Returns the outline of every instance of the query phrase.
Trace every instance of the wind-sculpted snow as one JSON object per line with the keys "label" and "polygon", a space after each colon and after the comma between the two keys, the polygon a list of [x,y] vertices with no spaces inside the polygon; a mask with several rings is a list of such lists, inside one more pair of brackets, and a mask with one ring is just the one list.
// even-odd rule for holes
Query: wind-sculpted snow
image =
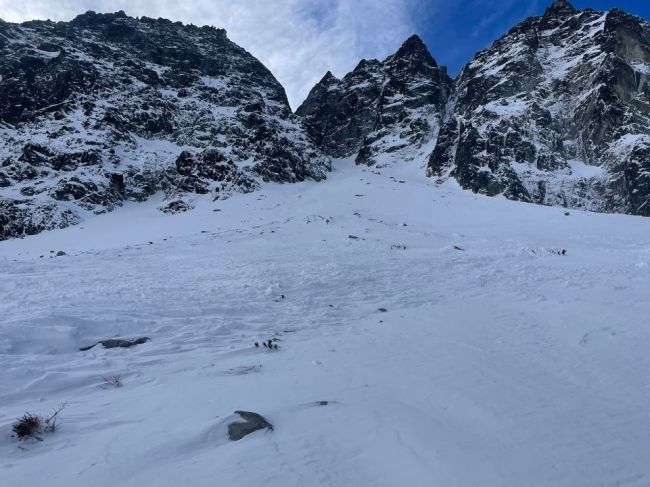
{"label": "wind-sculpted snow", "polygon": [[[142,201],[161,190],[172,201],[208,193],[218,200],[235,191],[251,191],[262,181],[292,182],[324,178],[330,162],[309,142],[299,125],[294,122],[283,88],[260,62],[228,39],[224,30],[207,27],[186,26],[161,19],[131,18],[123,14],[99,14],[89,12],[68,23],[35,21],[18,25],[0,22],[0,196],[4,204],[24,211],[9,213],[10,223],[0,225],[0,239],[29,234],[79,221],[86,211],[99,213],[111,210],[129,200]],[[38,224],[34,215],[46,208],[53,208],[51,220]],[[184,151],[192,155],[195,164],[187,165],[177,159]],[[58,219],[55,215],[74,215]],[[185,172],[176,169],[182,164]]]}
{"label": "wind-sculpted snow", "polygon": [[606,13],[588,10],[579,11],[563,0],[557,0],[547,10],[544,16],[526,19],[490,48],[479,53],[464,69],[457,80],[452,113],[441,131],[437,146],[429,160],[429,174],[436,177],[453,177],[465,188],[490,195],[503,194],[509,198],[538,203],[650,216],[650,24],[616,9]]}
{"label": "wind-sculpted snow", "polygon": [[[0,486],[5,487],[141,487],[145,486],[310,487],[482,486],[545,487],[644,486],[650,485],[648,391],[650,368],[650,299],[650,220],[633,216],[597,214],[514,202],[460,191],[452,180],[439,186],[413,164],[371,168],[348,161],[337,162],[328,184],[265,185],[256,193],[238,194],[217,204],[199,198],[193,211],[169,216],[157,210],[159,194],[141,204],[129,204],[76,226],[0,243]],[[67,401],[58,430],[37,442],[11,438],[11,425],[26,412],[45,415]],[[273,431],[258,431],[233,444],[228,439],[228,424],[240,420],[235,410],[258,412],[274,426]],[[101,340],[151,338],[135,347],[81,350]],[[277,337],[278,350],[253,344]],[[121,388],[109,387],[104,379],[120,375]]]}

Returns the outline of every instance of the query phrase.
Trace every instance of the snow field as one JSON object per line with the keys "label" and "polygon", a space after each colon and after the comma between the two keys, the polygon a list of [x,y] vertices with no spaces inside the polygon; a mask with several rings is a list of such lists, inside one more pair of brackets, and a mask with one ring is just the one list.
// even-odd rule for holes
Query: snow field
{"label": "snow field", "polygon": [[[418,168],[360,168],[341,160],[327,182],[264,186],[263,191],[213,203],[197,198],[195,211],[173,216],[157,213],[155,200],[89,219],[80,226],[0,243],[0,480],[2,486],[45,485],[49,487],[82,485],[107,486],[241,485],[290,486],[642,486],[650,484],[647,447],[649,353],[650,220],[628,216],[587,213],[517,203],[462,192],[450,182],[438,186]],[[45,413],[67,400],[60,429],[39,442],[18,442],[11,435],[11,423],[24,412]],[[238,408],[262,413],[275,427],[274,432],[258,432],[235,443],[226,440],[226,426]],[[151,342],[129,349],[77,351],[80,347],[104,338],[151,336]],[[278,352],[253,347],[254,340],[280,338]],[[103,389],[103,376],[122,375],[123,388]],[[68,255],[50,258],[59,249]]]}

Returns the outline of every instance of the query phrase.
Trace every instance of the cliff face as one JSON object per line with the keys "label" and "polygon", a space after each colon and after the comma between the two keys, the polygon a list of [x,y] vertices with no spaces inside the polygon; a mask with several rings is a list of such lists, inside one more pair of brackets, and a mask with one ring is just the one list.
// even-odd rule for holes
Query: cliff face
{"label": "cliff face", "polygon": [[226,197],[231,191],[252,191],[263,180],[286,182],[325,178],[330,161],[313,145],[291,113],[283,88],[260,62],[228,39],[224,30],[188,26],[160,19],[130,18],[123,13],[99,14],[89,12],[69,22],[29,22],[19,25],[0,22],[0,239],[34,233],[75,223],[88,211],[99,213],[111,210],[126,200],[142,201],[159,190],[168,195],[163,210],[174,211],[190,208],[191,194],[211,194],[216,198]]}
{"label": "cliff face", "polygon": [[439,67],[423,43],[416,35],[405,42],[397,52],[383,61],[363,60],[355,69],[340,80],[329,73],[315,86],[297,112],[303,119],[308,132],[317,145],[327,154],[337,158],[355,156],[357,163],[368,164],[389,160],[409,160],[430,151],[435,141],[452,87],[452,81],[444,68]]}
{"label": "cliff face", "polygon": [[257,59],[230,41],[223,30],[151,19],[89,12],[69,22],[34,21],[17,25],[0,21],[0,240],[79,223],[87,212],[102,213],[129,201],[143,201],[159,191],[165,194],[160,210],[168,212],[191,210],[194,194],[225,198],[234,191],[253,192],[263,181],[288,182],[326,178],[330,157],[352,157],[360,165],[412,163],[425,167],[431,177],[457,180],[462,187],[480,193],[542,204],[650,216],[650,23],[620,11],[577,10],[565,0],[556,0],[542,16],[526,19],[484,51],[479,52],[454,81],[434,59],[417,35],[408,39],[396,53],[383,60],[364,60],[340,80],[328,72],[293,115],[281,85]]}
{"label": "cliff face", "polygon": [[465,188],[490,195],[503,194],[509,198],[538,203],[650,216],[650,25],[641,19],[616,10],[606,13],[589,10],[578,11],[565,1],[555,1],[542,16],[525,20],[468,64],[457,79],[451,114],[441,131],[437,145],[429,160],[428,174],[439,178],[453,177]]}

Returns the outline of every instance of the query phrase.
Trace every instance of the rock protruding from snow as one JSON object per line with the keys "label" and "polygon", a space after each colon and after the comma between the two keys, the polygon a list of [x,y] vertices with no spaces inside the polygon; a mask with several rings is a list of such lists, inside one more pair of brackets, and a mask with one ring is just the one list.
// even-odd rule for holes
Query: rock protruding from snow
{"label": "rock protruding from snow", "polygon": [[93,348],[98,345],[102,345],[104,349],[121,348],[130,348],[134,346],[146,343],[150,341],[150,338],[146,337],[141,337],[133,340],[119,339],[110,339],[102,340],[92,345],[80,348],[79,351],[87,351]]}
{"label": "rock protruding from snow", "polygon": [[600,211],[622,212],[650,216],[650,23],[617,10],[605,13],[588,9],[579,11],[564,0],[556,0],[541,17],[530,18],[519,24],[490,48],[478,53],[459,75],[452,103],[453,109],[442,130],[429,162],[429,174],[439,178],[454,177],[464,188],[490,195],[502,194],[512,199]]}
{"label": "rock protruding from snow", "polygon": [[356,68],[340,80],[329,72],[312,90],[296,113],[303,118],[310,136],[325,153],[334,157],[356,157],[356,162],[368,165],[387,160],[412,160],[431,150],[430,144],[434,144],[449,95],[452,89],[452,81],[444,67],[439,67],[420,38],[415,35],[406,41],[397,52],[383,61],[373,60],[362,60]]}
{"label": "rock protruding from snow", "polygon": [[237,441],[254,432],[264,429],[273,430],[273,425],[268,422],[263,416],[257,413],[245,411],[235,411],[235,414],[239,415],[244,421],[237,421],[233,422],[228,425],[228,436],[231,441]]}
{"label": "rock protruding from snow", "polygon": [[290,182],[325,178],[330,162],[310,141],[290,110],[283,88],[266,68],[248,52],[231,42],[223,29],[185,25],[161,19],[131,18],[122,13],[106,14],[86,13],[69,22],[32,21],[21,24],[0,23],[0,205],[11,208],[0,217],[0,239],[21,236],[78,222],[85,211],[99,213],[111,210],[126,200],[142,201],[158,191],[170,193],[208,193],[219,199],[233,191],[251,191],[262,181]]}

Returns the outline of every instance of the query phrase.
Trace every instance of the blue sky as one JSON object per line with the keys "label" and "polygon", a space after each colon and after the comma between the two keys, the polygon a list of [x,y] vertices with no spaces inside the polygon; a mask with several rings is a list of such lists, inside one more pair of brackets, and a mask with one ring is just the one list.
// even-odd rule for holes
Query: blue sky
{"label": "blue sky", "polygon": [[[541,15],[552,0],[465,0],[455,1],[427,0],[414,6],[417,20],[416,31],[423,39],[438,62],[448,66],[450,74],[454,75],[472,58],[476,51],[490,46],[492,42],[504,34],[517,23],[531,15]],[[616,7],[628,12],[650,19],[650,0],[577,0],[570,2],[577,8],[581,9],[589,7],[598,10],[610,10]]]}
{"label": "blue sky", "polygon": [[[175,21],[226,28],[229,38],[248,50],[265,64],[285,87],[290,103],[294,109],[302,102],[311,88],[329,70],[341,77],[354,68],[362,58],[383,58],[396,51],[404,40],[415,32],[422,37],[439,63],[449,66],[450,74],[454,75],[472,58],[476,51],[485,48],[526,16],[542,14],[552,0],[182,0],[0,0],[0,18],[13,23],[36,19],[69,20],[86,11],[111,12],[123,10],[130,16],[164,17]],[[605,11],[617,7],[650,19],[650,0],[574,0],[576,8],[590,7]]]}

